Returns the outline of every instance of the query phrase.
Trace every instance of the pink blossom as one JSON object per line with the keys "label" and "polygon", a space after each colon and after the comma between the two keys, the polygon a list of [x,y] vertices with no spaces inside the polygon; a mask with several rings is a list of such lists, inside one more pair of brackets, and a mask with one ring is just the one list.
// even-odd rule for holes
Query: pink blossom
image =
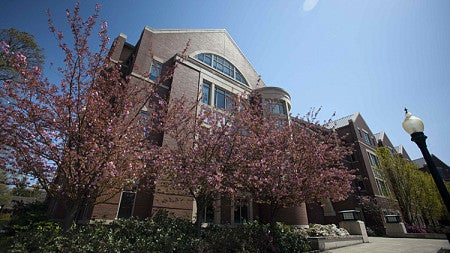
{"label": "pink blossom", "polygon": [[3,40],[0,42],[0,46],[1,50],[3,50],[7,55],[9,52],[9,48],[10,48],[9,44],[8,44],[4,41]]}
{"label": "pink blossom", "polygon": [[27,57],[21,53],[18,53],[17,56],[20,62],[25,64],[26,62]]}

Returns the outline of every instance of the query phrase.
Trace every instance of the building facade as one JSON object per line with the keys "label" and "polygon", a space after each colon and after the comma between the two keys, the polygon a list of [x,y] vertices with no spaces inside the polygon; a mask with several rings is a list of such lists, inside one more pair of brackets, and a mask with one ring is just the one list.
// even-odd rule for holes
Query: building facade
{"label": "building facade", "polygon": [[[369,198],[375,203],[381,214],[400,214],[398,206],[390,197],[391,193],[388,181],[383,174],[376,152],[377,147],[381,146],[386,147],[393,152],[398,152],[384,132],[374,134],[360,113],[358,112],[327,124],[326,127],[333,129],[341,136],[347,145],[351,145],[353,149],[353,153],[346,158],[346,163],[349,168],[355,171],[356,178],[353,182],[353,192],[345,201],[335,202],[324,200],[321,206],[313,204],[308,206],[308,215],[310,222],[323,224],[332,223],[336,223],[340,221],[339,212],[347,210],[354,210],[359,211],[368,226],[375,226],[373,217],[370,216],[362,203],[362,198]],[[403,149],[403,156],[409,157],[407,153]],[[384,223],[384,217],[377,217],[376,221],[381,219]]]}
{"label": "building facade", "polygon": [[[267,86],[246,58],[233,40],[225,30],[156,30],[146,27],[136,45],[132,45],[126,42],[126,35],[120,34],[116,39],[110,56],[114,62],[121,65],[124,72],[130,76],[130,82],[143,82],[153,85],[157,85],[159,95],[168,99],[169,105],[172,100],[183,96],[194,101],[201,99],[202,104],[219,109],[226,109],[229,101],[234,94],[258,92],[262,99],[276,100],[278,113],[288,115],[291,107],[289,94],[281,88]],[[109,220],[117,218],[134,216],[143,218],[151,216],[155,211],[163,209],[174,215],[187,218],[194,218],[196,214],[195,204],[192,198],[168,191],[166,187],[161,184],[157,184],[153,192],[130,189],[119,194],[105,203],[95,206],[90,212],[89,219],[104,219]],[[264,207],[249,203],[245,205],[235,205],[232,200],[217,199],[214,204],[215,208],[207,211],[205,219],[215,223],[235,224],[246,220],[264,216]],[[305,203],[295,208],[281,210],[279,220],[292,225],[308,225]],[[169,79],[159,82],[158,78],[164,70],[173,67],[176,61],[177,65]],[[170,140],[159,135],[161,145],[171,145]]]}

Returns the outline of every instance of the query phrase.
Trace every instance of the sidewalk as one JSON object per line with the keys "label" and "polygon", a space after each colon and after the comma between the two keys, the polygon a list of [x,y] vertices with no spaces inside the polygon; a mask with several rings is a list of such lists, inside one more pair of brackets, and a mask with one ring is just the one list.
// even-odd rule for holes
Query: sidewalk
{"label": "sidewalk", "polygon": [[450,245],[447,240],[429,239],[396,238],[369,237],[369,243],[365,243],[331,250],[325,252],[332,253],[362,253],[366,252],[371,253],[388,253],[392,252],[399,253],[397,252],[420,253],[436,253],[442,248],[446,249],[450,249]]}

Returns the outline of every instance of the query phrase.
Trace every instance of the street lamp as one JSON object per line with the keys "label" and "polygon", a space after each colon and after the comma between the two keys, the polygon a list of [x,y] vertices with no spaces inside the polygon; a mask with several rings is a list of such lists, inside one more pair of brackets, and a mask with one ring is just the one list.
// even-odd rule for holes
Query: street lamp
{"label": "street lamp", "polygon": [[448,191],[437,169],[427,148],[426,141],[427,136],[424,135],[424,125],[421,119],[410,114],[405,107],[405,118],[402,124],[403,127],[406,132],[411,135],[411,140],[416,143],[420,150],[428,166],[430,172],[434,180],[440,194],[446,206],[448,212],[450,213],[450,196]]}

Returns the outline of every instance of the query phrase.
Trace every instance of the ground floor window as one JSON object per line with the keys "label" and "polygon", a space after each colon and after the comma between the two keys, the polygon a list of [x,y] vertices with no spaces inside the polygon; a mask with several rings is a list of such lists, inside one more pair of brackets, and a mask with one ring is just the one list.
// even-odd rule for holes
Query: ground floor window
{"label": "ground floor window", "polygon": [[214,223],[214,211],[215,213],[214,205],[213,201],[209,201],[207,205],[205,206],[205,210],[203,219],[203,223]]}
{"label": "ground floor window", "polygon": [[136,196],[136,192],[130,191],[123,191],[121,195],[119,208],[117,216],[117,218],[129,218],[133,216],[134,207]]}
{"label": "ground floor window", "polygon": [[235,202],[234,209],[234,222],[235,224],[239,224],[244,223],[244,222],[249,220],[249,210],[248,206],[245,202],[241,201],[237,202]]}

